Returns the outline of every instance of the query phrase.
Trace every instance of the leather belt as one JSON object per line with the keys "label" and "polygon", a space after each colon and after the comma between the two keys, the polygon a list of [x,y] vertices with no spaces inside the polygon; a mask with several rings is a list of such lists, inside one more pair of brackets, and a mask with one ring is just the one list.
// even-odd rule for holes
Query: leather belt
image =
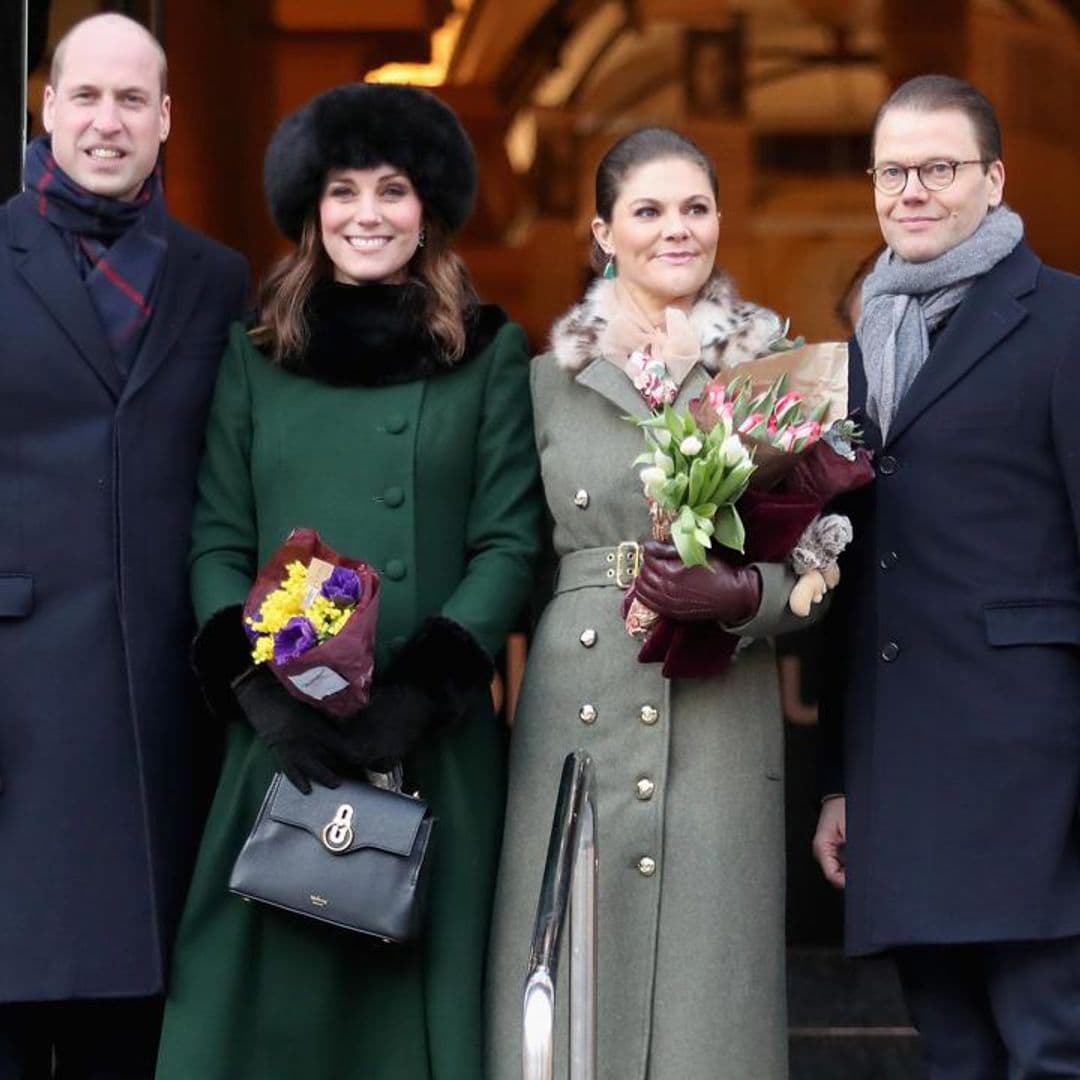
{"label": "leather belt", "polygon": [[577,589],[610,586],[617,587],[624,590],[630,587],[639,570],[641,547],[637,541],[623,541],[615,545],[583,549],[565,554],[560,560],[554,590],[556,594]]}

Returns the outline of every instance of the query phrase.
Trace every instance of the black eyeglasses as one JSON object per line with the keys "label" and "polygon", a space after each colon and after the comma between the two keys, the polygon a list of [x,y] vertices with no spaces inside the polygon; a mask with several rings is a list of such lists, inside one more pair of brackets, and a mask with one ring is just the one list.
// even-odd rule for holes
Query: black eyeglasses
{"label": "black eyeglasses", "polygon": [[987,165],[988,161],[980,159],[966,161],[934,160],[911,166],[890,163],[866,170],[877,190],[886,195],[900,194],[906,188],[910,172],[915,171],[923,187],[930,191],[940,191],[949,187],[954,181],[957,169],[962,166],[974,164]]}

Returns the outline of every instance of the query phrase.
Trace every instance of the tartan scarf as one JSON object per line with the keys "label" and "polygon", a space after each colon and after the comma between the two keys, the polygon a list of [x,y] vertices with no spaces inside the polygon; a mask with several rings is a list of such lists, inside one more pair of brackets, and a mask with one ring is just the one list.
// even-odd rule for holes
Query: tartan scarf
{"label": "tartan scarf", "polygon": [[77,265],[104,328],[121,374],[127,376],[141,345],[152,313],[155,287],[163,269],[166,253],[166,210],[157,169],[149,176],[133,201],[123,201],[93,194],[74,182],[55,162],[47,137],[39,137],[28,145],[26,159],[26,187],[37,194],[37,211],[62,232],[70,242]]}

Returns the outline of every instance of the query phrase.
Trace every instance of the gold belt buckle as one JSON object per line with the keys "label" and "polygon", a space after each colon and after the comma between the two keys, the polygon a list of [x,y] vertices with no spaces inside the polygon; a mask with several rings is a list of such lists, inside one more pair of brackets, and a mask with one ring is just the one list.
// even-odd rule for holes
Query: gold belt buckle
{"label": "gold belt buckle", "polygon": [[624,590],[629,588],[639,573],[641,549],[639,543],[632,541],[619,542],[616,548],[616,568],[615,581],[617,586]]}

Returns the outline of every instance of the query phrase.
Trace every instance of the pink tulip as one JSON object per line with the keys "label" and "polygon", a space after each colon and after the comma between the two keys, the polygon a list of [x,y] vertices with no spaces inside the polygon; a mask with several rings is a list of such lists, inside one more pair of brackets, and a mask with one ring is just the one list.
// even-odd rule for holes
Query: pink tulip
{"label": "pink tulip", "polygon": [[782,396],[776,403],[774,410],[774,415],[779,419],[783,419],[787,413],[801,405],[802,401],[802,397],[798,392],[790,391]]}
{"label": "pink tulip", "polygon": [[793,430],[797,438],[814,441],[820,438],[822,433],[822,426],[818,421],[808,420],[794,426]]}
{"label": "pink tulip", "polygon": [[707,387],[706,394],[707,401],[710,406],[715,409],[720,410],[726,402],[725,387],[713,384]]}

